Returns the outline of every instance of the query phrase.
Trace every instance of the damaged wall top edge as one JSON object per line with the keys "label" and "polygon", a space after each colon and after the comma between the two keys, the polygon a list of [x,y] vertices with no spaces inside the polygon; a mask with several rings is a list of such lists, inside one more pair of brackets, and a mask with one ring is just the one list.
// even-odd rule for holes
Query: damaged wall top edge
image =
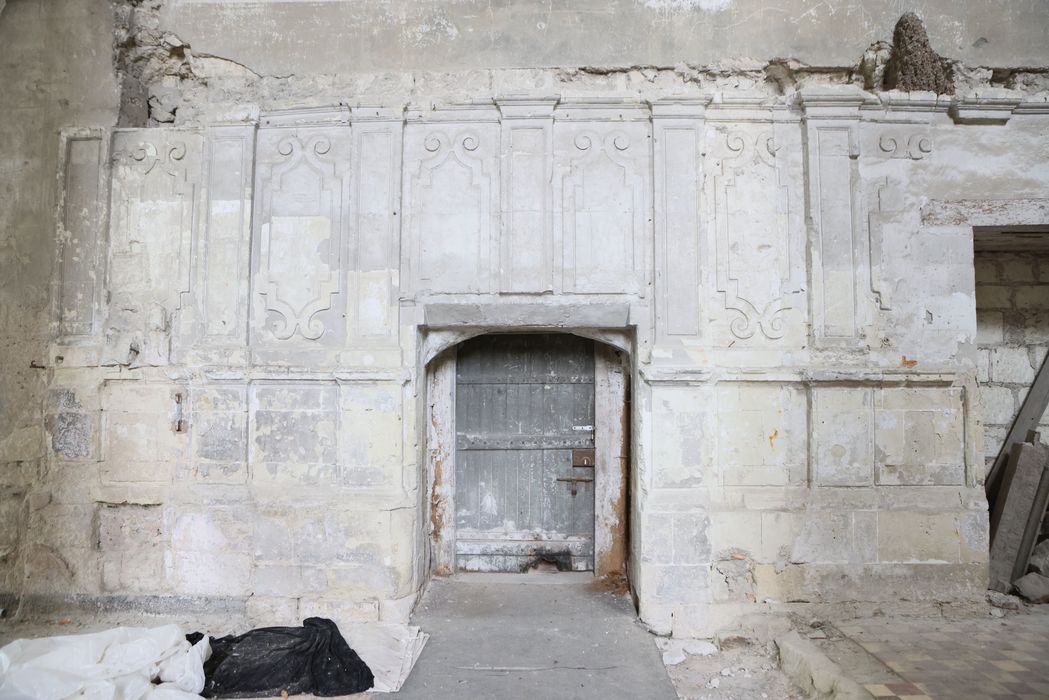
{"label": "damaged wall top edge", "polygon": [[452,2],[388,4],[379,0],[308,2],[289,0],[254,2],[218,2],[214,0],[170,0],[162,6],[162,26],[192,45],[195,51],[226,57],[266,76],[384,70],[445,70],[461,68],[519,68],[576,65],[706,65],[731,60],[791,57],[810,65],[849,66],[876,40],[891,41],[895,22],[908,10],[916,11],[925,23],[932,44],[942,56],[976,66],[1044,66],[1049,64],[1049,6],[1040,0],[1015,0],[1004,5],[967,2],[963,9],[949,0],[930,0],[911,6],[860,0],[817,4],[796,0],[771,4],[755,0],[579,0],[563,7],[544,2],[493,3],[470,0]]}

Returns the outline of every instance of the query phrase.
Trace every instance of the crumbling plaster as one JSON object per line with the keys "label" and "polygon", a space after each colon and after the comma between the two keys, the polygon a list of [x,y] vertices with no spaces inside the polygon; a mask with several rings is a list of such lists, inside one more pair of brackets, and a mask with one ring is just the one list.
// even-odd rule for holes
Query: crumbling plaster
{"label": "crumbling plaster", "polygon": [[[602,337],[603,329],[631,329],[632,349],[631,574],[643,619],[659,631],[706,636],[747,612],[909,600],[928,605],[972,602],[984,589],[986,557],[971,226],[950,209],[954,200],[1038,200],[1049,185],[1044,43],[1030,37],[1046,24],[1040,3],[1018,3],[1006,13],[974,5],[963,23],[954,3],[922,7],[934,46],[953,59],[956,96],[864,90],[863,48],[889,34],[896,17],[859,4],[801,12],[736,3],[617,3],[554,18],[531,39],[532,3],[486,17],[468,2],[438,7],[449,19],[412,38],[414,19],[376,20],[368,4],[158,2],[116,3],[114,60],[123,86],[118,129],[114,73],[105,66],[106,110],[63,117],[62,161],[42,165],[36,184],[60,173],[52,342],[33,389],[20,389],[30,460],[8,460],[16,478],[3,517],[19,524],[4,590],[34,601],[119,600],[132,606],[239,606],[266,622],[316,613],[363,620],[404,619],[429,572],[425,365],[452,341],[492,329],[566,329]],[[32,244],[38,273],[12,289],[34,289],[47,277],[53,239],[49,219]],[[43,17],[42,5],[20,0],[4,8],[0,32],[18,32],[14,10]],[[469,25],[508,17],[520,33],[507,43],[493,24],[482,43]],[[41,142],[59,153],[57,124],[39,125]],[[109,61],[108,39],[88,36],[96,61]],[[426,43],[444,25],[459,34]]]}

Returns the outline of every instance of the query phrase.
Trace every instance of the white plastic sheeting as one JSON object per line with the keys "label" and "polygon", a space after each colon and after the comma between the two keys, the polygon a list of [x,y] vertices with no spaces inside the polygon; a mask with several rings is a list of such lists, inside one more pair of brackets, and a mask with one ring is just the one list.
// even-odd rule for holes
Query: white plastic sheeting
{"label": "white plastic sheeting", "polygon": [[420,655],[429,635],[415,626],[393,623],[343,623],[338,626],[349,644],[372,671],[374,678],[373,692],[395,692],[399,690],[407,678]]}
{"label": "white plastic sheeting", "polygon": [[0,649],[0,698],[7,700],[58,700],[75,697],[86,700],[192,700],[198,698],[205,681],[203,662],[211,655],[207,636],[192,647],[178,625],[168,625],[151,629],[122,627],[96,633],[33,639],[17,640]]}
{"label": "white plastic sheeting", "polygon": [[[122,627],[96,633],[14,641],[0,650],[0,700],[61,700],[74,697],[85,700],[189,700],[198,698],[205,681],[203,663],[211,655],[207,636],[192,648],[182,631],[176,624],[151,629]],[[376,692],[395,692],[400,689],[418,659],[429,636],[417,627],[391,623],[344,623],[338,626],[346,640],[373,672]]]}

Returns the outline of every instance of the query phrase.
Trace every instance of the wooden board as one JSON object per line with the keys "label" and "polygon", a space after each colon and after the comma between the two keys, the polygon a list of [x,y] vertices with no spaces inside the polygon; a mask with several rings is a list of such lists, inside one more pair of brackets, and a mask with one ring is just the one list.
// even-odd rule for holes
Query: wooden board
{"label": "wooden board", "polygon": [[1049,483],[1044,475],[1049,464],[1049,449],[1041,445],[1026,442],[1015,445],[1002,474],[1002,487],[992,510],[992,527],[990,555],[990,589],[1007,593],[1016,577],[1015,572],[1026,565],[1033,543],[1033,538],[1046,507],[1045,499],[1049,494]]}
{"label": "wooden board", "polygon": [[997,499],[1005,468],[1013,445],[1024,442],[1028,433],[1036,429],[1049,404],[1049,354],[1048,352],[1009,431],[997,457],[986,477],[985,488],[989,503],[994,504]]}

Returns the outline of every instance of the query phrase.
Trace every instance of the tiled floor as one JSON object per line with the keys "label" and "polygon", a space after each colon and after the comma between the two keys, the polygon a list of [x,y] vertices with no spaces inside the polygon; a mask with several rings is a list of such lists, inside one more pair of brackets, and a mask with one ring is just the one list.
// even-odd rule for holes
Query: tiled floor
{"label": "tiled floor", "polygon": [[989,617],[980,619],[956,620],[905,619],[893,618],[857,621],[836,626],[840,632],[857,643],[894,673],[897,678],[886,678],[884,683],[863,683],[875,698],[910,700],[961,700],[969,698],[984,700],[1049,699],[1049,612],[1038,608],[1002,619]]}

